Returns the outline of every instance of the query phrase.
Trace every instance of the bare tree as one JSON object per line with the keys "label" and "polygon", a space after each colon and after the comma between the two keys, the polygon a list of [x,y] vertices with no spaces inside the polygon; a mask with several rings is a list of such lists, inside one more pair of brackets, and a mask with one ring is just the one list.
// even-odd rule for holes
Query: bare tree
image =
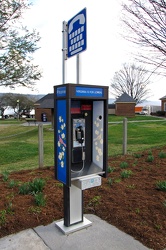
{"label": "bare tree", "polygon": [[161,73],[165,75],[166,63],[166,0],[128,0],[130,4],[122,3],[123,11],[122,20],[126,27],[128,31],[127,36],[125,31],[125,37],[132,42],[138,45],[140,53],[136,57],[139,61],[147,64],[153,67],[152,71]]}
{"label": "bare tree", "polygon": [[147,99],[150,95],[150,89],[148,89],[148,85],[150,84],[150,79],[149,81],[150,76],[148,72],[141,66],[137,66],[133,64],[123,64],[123,65],[122,69],[117,72],[115,72],[115,74],[111,82],[110,89],[110,93],[114,95],[117,98],[123,94],[123,93],[127,93],[130,96],[137,102],[135,103],[140,103]]}

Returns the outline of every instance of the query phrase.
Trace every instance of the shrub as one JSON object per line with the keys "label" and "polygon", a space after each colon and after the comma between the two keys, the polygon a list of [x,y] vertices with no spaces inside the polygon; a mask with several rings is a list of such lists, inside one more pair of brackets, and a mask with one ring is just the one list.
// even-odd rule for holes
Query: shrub
{"label": "shrub", "polygon": [[34,179],[33,182],[29,182],[30,191],[31,193],[35,193],[42,192],[45,185],[45,180],[41,178],[36,178],[38,179]]}
{"label": "shrub", "polygon": [[30,213],[37,214],[41,213],[41,208],[35,206],[31,206],[28,210]]}
{"label": "shrub", "polygon": [[42,192],[45,185],[45,180],[41,178],[36,178],[38,179],[35,179],[31,182],[23,183],[19,188],[19,193],[24,195],[27,194],[34,194]]}
{"label": "shrub", "polygon": [[114,183],[120,183],[121,182],[121,178],[118,178],[114,180]]}
{"label": "shrub", "polygon": [[17,187],[18,185],[18,181],[12,180],[10,180],[8,184],[9,186],[9,188]]}
{"label": "shrub", "polygon": [[63,188],[63,183],[61,183],[57,182],[59,183],[55,183],[56,186],[60,188]]}
{"label": "shrub", "polygon": [[34,196],[35,200],[35,204],[38,206],[45,206],[46,202],[46,201],[45,197],[43,193],[36,193]]}
{"label": "shrub", "polygon": [[88,206],[95,206],[99,205],[101,197],[102,196],[94,196],[90,201],[88,204]]}
{"label": "shrub", "polygon": [[136,153],[135,155],[134,153],[135,158],[141,158],[141,154]]}
{"label": "shrub", "polygon": [[153,162],[154,158],[154,156],[152,155],[148,155],[147,160],[147,162]]}
{"label": "shrub", "polygon": [[135,189],[135,185],[133,184],[126,186],[127,188],[131,189]]}
{"label": "shrub", "polygon": [[162,151],[161,152],[160,151],[158,155],[159,157],[160,158],[166,158],[166,153]]}
{"label": "shrub", "polygon": [[6,212],[7,214],[6,210],[1,210],[0,213],[0,226],[3,226],[6,222]]}
{"label": "shrub", "polygon": [[108,171],[107,169],[108,173],[111,173],[115,171],[115,168],[110,166],[108,166]]}
{"label": "shrub", "polygon": [[10,195],[6,196],[6,200],[7,199],[5,206],[6,204],[6,212],[9,214],[14,214],[13,205],[13,203],[12,203],[14,199],[14,195],[12,192]]}
{"label": "shrub", "polygon": [[25,195],[30,193],[30,190],[29,183],[23,183],[23,184],[19,186],[19,194]]}
{"label": "shrub", "polygon": [[3,173],[2,171],[2,178],[4,182],[7,182],[9,177],[9,172],[8,171],[4,171]]}
{"label": "shrub", "polygon": [[159,116],[165,116],[166,111],[165,113],[165,111],[158,111],[155,113]]}
{"label": "shrub", "polygon": [[128,178],[133,174],[131,170],[123,170],[121,173],[121,177],[124,178]]}
{"label": "shrub", "polygon": [[162,191],[166,191],[166,180],[162,181],[158,181],[156,184],[157,189],[161,190]]}
{"label": "shrub", "polygon": [[112,178],[108,178],[108,183],[110,186],[114,183],[113,182]]}
{"label": "shrub", "polygon": [[128,163],[126,162],[121,162],[120,164],[120,168],[122,168],[123,169],[128,167]]}

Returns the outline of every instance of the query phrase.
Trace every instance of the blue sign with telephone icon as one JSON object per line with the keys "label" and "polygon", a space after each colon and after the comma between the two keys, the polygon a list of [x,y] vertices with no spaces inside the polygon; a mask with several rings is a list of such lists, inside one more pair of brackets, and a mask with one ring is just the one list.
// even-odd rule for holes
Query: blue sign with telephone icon
{"label": "blue sign with telephone icon", "polygon": [[83,51],[86,50],[87,43],[86,40],[86,8],[85,8],[81,11],[71,19],[68,22],[68,58],[77,54],[78,54]]}

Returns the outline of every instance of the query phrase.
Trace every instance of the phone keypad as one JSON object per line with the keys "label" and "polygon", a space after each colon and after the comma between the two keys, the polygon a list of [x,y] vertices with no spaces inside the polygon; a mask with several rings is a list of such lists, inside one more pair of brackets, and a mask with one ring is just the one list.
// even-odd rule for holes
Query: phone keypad
{"label": "phone keypad", "polygon": [[85,42],[83,38],[84,26],[82,26],[76,30],[69,35],[70,46],[69,47],[69,51],[71,55],[74,54],[75,54],[82,50],[82,46],[84,46],[84,42]]}

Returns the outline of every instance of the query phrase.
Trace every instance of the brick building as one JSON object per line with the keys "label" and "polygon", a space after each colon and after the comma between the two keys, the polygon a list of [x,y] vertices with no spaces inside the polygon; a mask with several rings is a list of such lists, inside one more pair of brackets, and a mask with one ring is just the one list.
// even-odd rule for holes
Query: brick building
{"label": "brick building", "polygon": [[34,104],[35,112],[35,117],[37,121],[48,121],[53,123],[54,111],[54,94],[52,93],[50,94],[48,94],[40,99]]}
{"label": "brick building", "polygon": [[130,117],[135,116],[135,109],[136,101],[126,93],[123,93],[120,97],[116,99],[115,104],[115,115],[119,116],[123,116]]}
{"label": "brick building", "polygon": [[160,97],[161,103],[161,111],[166,111],[166,96],[165,96],[161,98]]}

